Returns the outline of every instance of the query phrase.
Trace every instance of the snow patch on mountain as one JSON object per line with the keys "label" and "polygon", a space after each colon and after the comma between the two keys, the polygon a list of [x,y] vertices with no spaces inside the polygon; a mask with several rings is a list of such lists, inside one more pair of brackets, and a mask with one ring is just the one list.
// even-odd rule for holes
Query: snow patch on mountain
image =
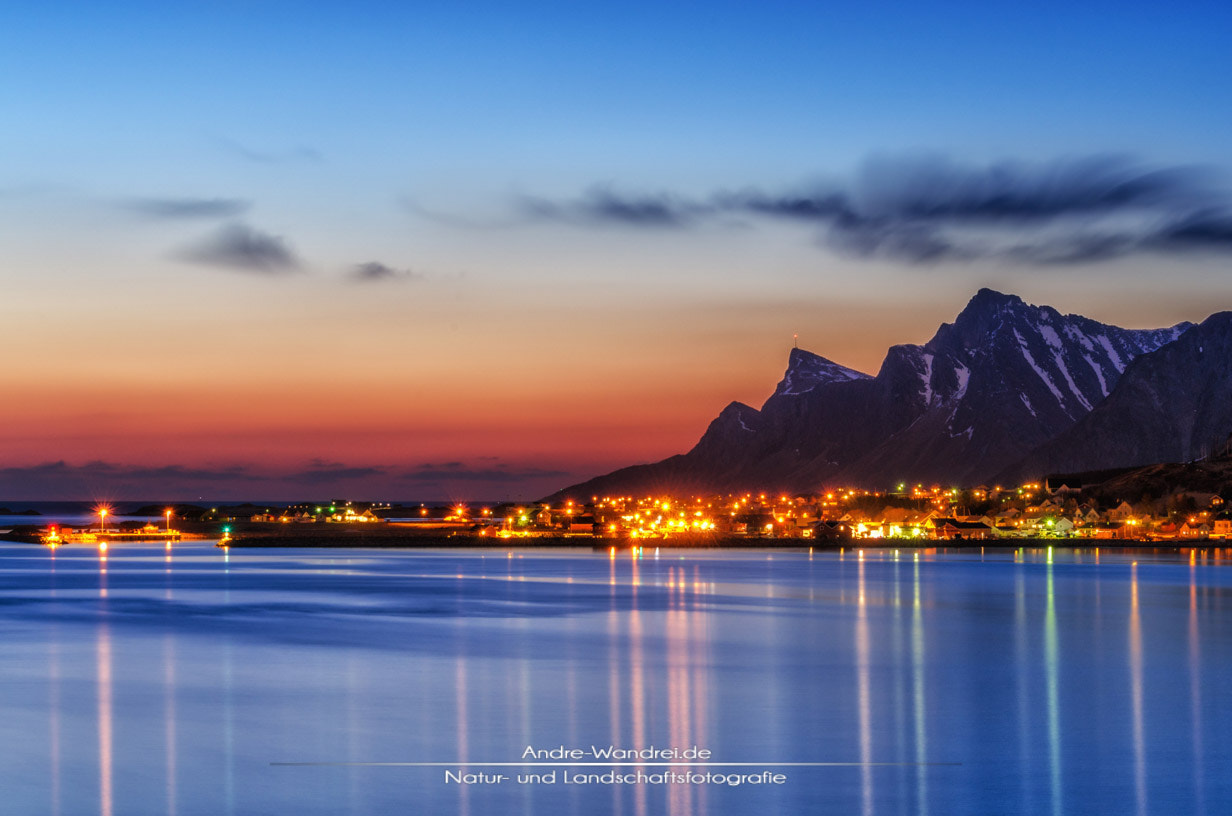
{"label": "snow patch on mountain", "polygon": [[1111,362],[1119,373],[1123,373],[1125,368],[1125,364],[1117,353],[1106,335],[1102,334],[1095,338],[1105,350]]}
{"label": "snow patch on mountain", "polygon": [[930,353],[922,353],[923,366],[923,370],[921,374],[923,385],[921,392],[926,406],[931,405],[933,395],[932,382],[932,378],[934,355]]}
{"label": "snow patch on mountain", "polygon": [[1099,382],[1102,395],[1106,397],[1109,393],[1108,386],[1101,367],[1088,355],[1084,354],[1083,357],[1092,369]]}
{"label": "snow patch on mountain", "polygon": [[1067,325],[1064,330],[1067,337],[1083,346],[1087,351],[1094,351],[1095,345],[1087,335],[1071,325]]}
{"label": "snow patch on mountain", "polygon": [[1021,351],[1028,364],[1032,367],[1056,398],[1059,404],[1064,405],[1065,401],[1061,391],[1055,384],[1050,376],[1038,365],[1028,349],[1027,344],[1016,328],[1012,331],[1019,343]]}
{"label": "snow patch on mountain", "polygon": [[966,394],[970,378],[970,368],[960,363],[956,367],[955,374],[958,385],[953,398],[956,401],[961,400]]}
{"label": "snow patch on mountain", "polygon": [[1079,389],[1072,377],[1060,353],[1054,352],[1054,361],[1068,385],[1070,390],[1087,411],[1091,410],[1092,406]]}

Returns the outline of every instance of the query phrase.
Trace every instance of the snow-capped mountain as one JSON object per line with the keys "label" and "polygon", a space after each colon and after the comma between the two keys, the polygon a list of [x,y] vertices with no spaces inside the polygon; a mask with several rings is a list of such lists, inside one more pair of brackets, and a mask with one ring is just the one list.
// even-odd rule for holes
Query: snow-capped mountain
{"label": "snow-capped mountain", "polygon": [[815,354],[798,348],[793,348],[790,353],[787,371],[773,394],[793,396],[806,393],[820,386],[831,383],[865,379],[870,379],[869,375],[847,368]]}
{"label": "snow-capped mountain", "polygon": [[1207,457],[1225,445],[1232,426],[1232,311],[1213,315],[1172,343],[1132,361],[1112,394],[1084,418],[1007,471],[1007,477],[1093,470],[1169,462],[1188,462]]}
{"label": "snow-capped mountain", "polygon": [[915,374],[916,393],[904,395],[918,411],[909,426],[892,432],[881,444],[847,468],[844,475],[863,483],[898,468],[905,479],[963,484],[985,481],[1084,417],[1112,391],[1131,360],[1177,339],[1191,324],[1156,330],[1126,330],[1075,315],[1062,315],[1051,307],[1026,305],[1019,297],[982,289],[952,324],[944,324],[925,346],[896,346],[888,359],[898,358],[894,376],[908,383]]}
{"label": "snow-capped mountain", "polygon": [[1112,394],[1131,361],[1177,340],[1192,324],[1152,330],[1129,330],[1026,303],[1020,298],[981,288],[952,324],[943,324],[927,344],[891,346],[875,378],[807,352],[793,348],[784,377],[760,410],[735,402],[723,410],[691,451],[656,464],[627,468],[563,491],[558,495],[585,496],[605,494],[762,489],[812,491],[825,484],[841,483],[882,487],[899,481],[971,484],[989,480],[1074,425]]}

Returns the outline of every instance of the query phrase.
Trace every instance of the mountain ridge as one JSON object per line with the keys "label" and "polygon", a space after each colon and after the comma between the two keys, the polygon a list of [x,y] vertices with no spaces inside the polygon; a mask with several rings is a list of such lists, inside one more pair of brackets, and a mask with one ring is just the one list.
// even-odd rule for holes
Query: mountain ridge
{"label": "mountain ridge", "polygon": [[1123,375],[1136,359],[1171,345],[1194,327],[1188,321],[1160,329],[1126,329],[1044,306],[1030,305],[1018,296],[984,288],[977,291],[951,323],[942,323],[927,343],[891,345],[876,375],[863,374],[808,351],[792,348],[784,376],[760,409],[736,401],[725,407],[690,450],[656,463],[624,468],[561,490],[554,497],[648,493],[670,484],[689,484],[694,491],[733,492],[756,490],[810,492],[827,483],[881,488],[902,481],[976,485],[1008,472],[1017,465],[1034,468],[1030,455],[1086,418],[1115,392]]}

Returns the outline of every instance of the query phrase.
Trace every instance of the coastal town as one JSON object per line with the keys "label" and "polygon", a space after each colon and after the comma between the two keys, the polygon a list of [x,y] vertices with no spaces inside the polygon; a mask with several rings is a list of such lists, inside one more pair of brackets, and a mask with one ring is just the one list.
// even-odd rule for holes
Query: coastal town
{"label": "coastal town", "polygon": [[714,537],[745,539],[878,540],[1112,539],[1149,541],[1185,541],[1232,538],[1232,517],[1221,494],[1184,492],[1164,501],[1098,503],[1063,485],[1050,490],[1046,484],[1032,483],[1012,488],[984,487],[969,489],[898,485],[896,490],[881,492],[842,487],[812,495],[774,495],[765,493],[699,497],[597,497],[583,505],[567,500],[561,503],[469,508],[461,504],[444,511],[439,520],[475,534],[502,537],[568,535],[618,539],[656,539]]}
{"label": "coastal town", "polygon": [[[754,493],[702,496],[593,497],[589,502],[402,504],[342,500],[274,506],[260,505],[144,507],[128,514],[144,520],[118,520],[110,507],[96,507],[99,524],[77,528],[43,528],[41,540],[49,544],[131,541],[177,541],[183,538],[220,538],[226,544],[308,541],[317,546],[375,545],[384,546],[450,539],[456,544],[481,544],[484,540],[531,539],[594,539],[675,545],[778,540],[820,545],[858,540],[868,546],[911,543],[1051,539],[1168,542],[1226,541],[1232,537],[1232,517],[1225,497],[1217,493],[1183,492],[1160,499],[1101,501],[1063,483],[1054,486],[1045,482],[963,489],[901,484],[889,491],[837,488],[809,495]],[[148,519],[153,515],[163,516],[159,525]]]}

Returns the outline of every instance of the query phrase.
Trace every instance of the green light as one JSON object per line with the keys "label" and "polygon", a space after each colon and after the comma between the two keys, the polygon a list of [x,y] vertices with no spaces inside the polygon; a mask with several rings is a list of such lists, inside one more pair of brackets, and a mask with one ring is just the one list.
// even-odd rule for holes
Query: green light
{"label": "green light", "polygon": [[226,534],[230,534],[230,527],[228,526],[224,526],[222,531]]}

